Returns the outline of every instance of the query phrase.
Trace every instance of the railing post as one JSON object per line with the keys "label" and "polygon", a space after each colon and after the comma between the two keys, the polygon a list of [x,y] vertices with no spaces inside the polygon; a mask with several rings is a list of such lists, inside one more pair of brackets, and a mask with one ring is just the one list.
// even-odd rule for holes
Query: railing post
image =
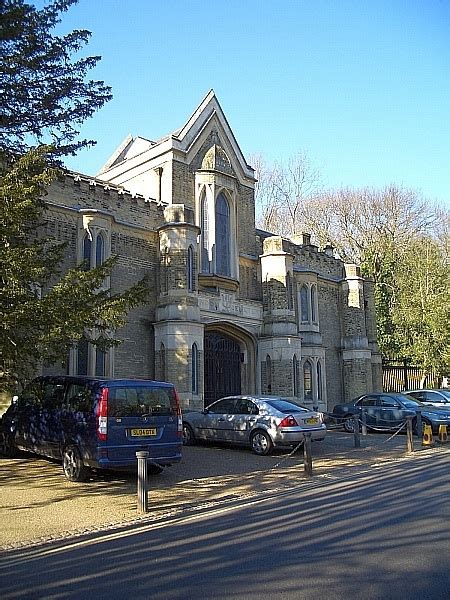
{"label": "railing post", "polygon": [[144,513],[148,512],[148,490],[147,467],[147,459],[149,455],[149,451],[136,451],[137,463],[137,485],[138,507],[138,513]]}
{"label": "railing post", "polygon": [[304,432],[304,442],[303,446],[304,458],[304,472],[307,477],[312,477],[312,463],[311,440],[311,432]]}
{"label": "railing post", "polygon": [[361,410],[361,423],[362,421],[361,428],[361,434],[364,436],[368,435],[367,434],[367,414],[365,409],[363,407]]}
{"label": "railing post", "polygon": [[416,410],[416,421],[417,435],[420,439],[423,435],[423,431],[422,416],[421,409],[417,409],[419,410]]}
{"label": "railing post", "polygon": [[408,390],[409,389],[408,376],[408,363],[407,359],[403,359],[403,365],[404,385],[404,390]]}
{"label": "railing post", "polygon": [[406,422],[407,444],[407,452],[409,453],[413,453],[414,451],[413,436],[413,416],[407,416],[406,418]]}
{"label": "railing post", "polygon": [[361,446],[360,434],[359,427],[359,417],[356,413],[353,420],[354,428],[353,426],[354,432],[354,447],[356,448],[360,448]]}

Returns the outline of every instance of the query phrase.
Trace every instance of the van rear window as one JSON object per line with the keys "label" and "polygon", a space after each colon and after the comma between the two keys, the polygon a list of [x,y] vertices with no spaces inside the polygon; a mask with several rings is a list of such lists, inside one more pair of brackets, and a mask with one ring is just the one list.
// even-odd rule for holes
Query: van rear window
{"label": "van rear window", "polygon": [[113,417],[171,415],[176,414],[176,400],[174,388],[166,387],[137,387],[128,386],[124,387],[113,387],[109,388],[108,401],[108,416]]}

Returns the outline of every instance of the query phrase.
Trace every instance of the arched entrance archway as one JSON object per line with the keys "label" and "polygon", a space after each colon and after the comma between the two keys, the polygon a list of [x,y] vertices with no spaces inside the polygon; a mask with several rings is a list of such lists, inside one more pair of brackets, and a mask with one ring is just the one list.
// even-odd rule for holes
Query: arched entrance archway
{"label": "arched entrance archway", "polygon": [[217,399],[224,396],[241,394],[241,373],[242,353],[239,343],[229,336],[217,331],[206,331],[204,348],[205,358],[205,389],[204,394],[205,406],[207,406]]}

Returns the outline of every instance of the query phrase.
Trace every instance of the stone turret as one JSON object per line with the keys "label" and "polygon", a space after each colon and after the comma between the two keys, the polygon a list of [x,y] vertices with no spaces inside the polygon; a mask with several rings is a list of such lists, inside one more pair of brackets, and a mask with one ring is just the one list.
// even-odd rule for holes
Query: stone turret
{"label": "stone turret", "polygon": [[[199,384],[204,380],[198,369],[202,363],[204,331],[204,325],[200,323],[200,313],[198,301],[197,238],[200,230],[194,223],[193,211],[182,204],[173,204],[165,207],[164,214],[166,223],[158,229],[159,241],[159,290],[156,314],[157,320],[154,325],[155,335],[155,352],[158,377],[175,383],[184,406],[202,406],[203,386]],[[199,383],[192,390],[193,370]],[[193,360],[197,364],[193,368]]]}
{"label": "stone turret", "polygon": [[373,390],[371,355],[367,334],[366,319],[366,307],[364,293],[364,280],[361,276],[360,267],[354,264],[345,264],[345,278],[342,283],[341,289],[342,293],[342,340],[341,344],[343,368],[344,400],[348,401],[361,394],[369,392]]}
{"label": "stone turret", "polygon": [[260,258],[261,262],[263,301],[263,329],[261,338],[259,342],[259,352],[261,359],[261,368],[263,393],[277,394],[294,397],[294,376],[293,363],[294,357],[301,358],[301,340],[299,336],[296,321],[294,303],[293,276],[293,255],[288,251],[288,241],[277,235],[264,239],[263,248],[263,254]]}

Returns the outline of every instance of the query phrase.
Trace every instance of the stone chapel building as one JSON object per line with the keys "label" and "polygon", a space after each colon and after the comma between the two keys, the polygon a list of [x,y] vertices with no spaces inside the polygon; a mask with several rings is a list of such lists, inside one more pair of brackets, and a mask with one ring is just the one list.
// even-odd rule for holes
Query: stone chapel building
{"label": "stone chapel building", "polygon": [[[294,241],[255,228],[254,170],[247,163],[213,91],[210,91],[182,128],[157,141],[128,136],[95,178],[69,171],[48,190],[47,232],[68,242],[66,264],[71,267],[85,259],[94,266],[113,253],[119,260],[108,282],[113,290],[123,290],[149,273],[151,285],[148,303],[130,312],[127,326],[116,334],[124,343],[104,354],[84,340],[70,354],[66,373],[114,377],[162,379],[175,383],[184,407],[201,409],[219,397],[231,394],[278,394],[325,411],[364,392],[381,389],[381,361],[376,342],[375,312],[372,283],[361,277],[359,268],[335,258],[331,247],[317,249],[306,233]],[[45,373],[63,373],[56,367],[44,369]]]}

